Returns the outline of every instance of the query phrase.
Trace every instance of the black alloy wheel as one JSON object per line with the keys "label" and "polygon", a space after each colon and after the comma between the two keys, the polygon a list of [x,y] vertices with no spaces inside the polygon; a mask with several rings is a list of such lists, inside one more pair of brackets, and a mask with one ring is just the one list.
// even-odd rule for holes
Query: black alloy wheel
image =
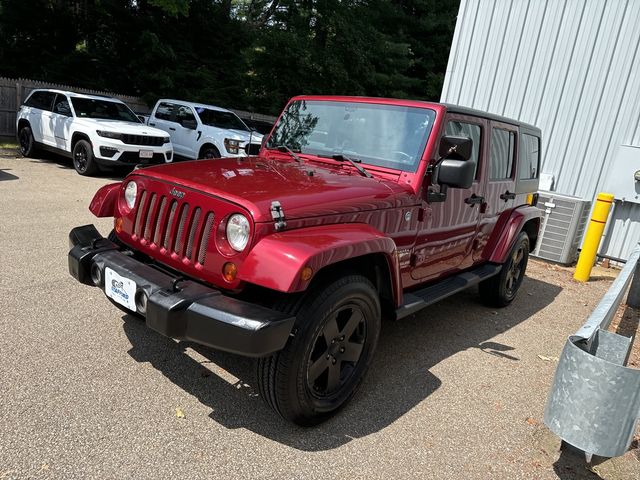
{"label": "black alloy wheel", "polygon": [[294,328],[284,349],[269,357],[258,359],[258,383],[261,395],[268,405],[285,419],[302,426],[311,426],[321,423],[337,413],[354,395],[361,383],[372,360],[380,332],[381,310],[378,292],[366,277],[354,274],[311,285],[305,295],[286,296],[275,308],[296,316]]}
{"label": "black alloy wheel", "polygon": [[482,299],[487,305],[495,307],[503,307],[509,305],[514,299],[522,283],[528,262],[530,246],[529,238],[526,232],[521,232],[518,236],[499,274],[480,283],[479,290]]}
{"label": "black alloy wheel", "polygon": [[98,167],[95,161],[91,145],[88,141],[83,139],[84,140],[78,140],[74,146],[72,151],[73,163],[75,169],[80,175],[87,176],[93,175],[98,171]]}
{"label": "black alloy wheel", "polygon": [[27,126],[25,126],[20,129],[18,137],[20,153],[25,157],[32,157],[35,152],[35,142],[31,128]]}
{"label": "black alloy wheel", "polygon": [[316,338],[307,365],[307,385],[310,390],[311,394],[319,398],[326,398],[343,388],[355,371],[361,358],[366,338],[366,323],[362,309],[356,304],[345,306],[335,312],[327,320],[322,330]]}

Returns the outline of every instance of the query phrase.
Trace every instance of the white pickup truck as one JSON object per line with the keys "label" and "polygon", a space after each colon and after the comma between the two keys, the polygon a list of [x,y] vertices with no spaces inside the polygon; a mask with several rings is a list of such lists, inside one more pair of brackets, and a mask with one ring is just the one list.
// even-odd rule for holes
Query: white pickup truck
{"label": "white pickup truck", "polygon": [[165,131],[170,135],[175,154],[181,157],[189,159],[215,158],[244,156],[256,153],[259,149],[263,136],[250,128],[233,112],[216,106],[170,99],[160,99],[154,107],[148,121],[148,125]]}

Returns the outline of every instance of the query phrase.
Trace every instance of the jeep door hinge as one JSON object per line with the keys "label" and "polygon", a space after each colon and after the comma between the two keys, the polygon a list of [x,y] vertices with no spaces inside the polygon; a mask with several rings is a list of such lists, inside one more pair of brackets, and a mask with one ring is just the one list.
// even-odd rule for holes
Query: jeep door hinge
{"label": "jeep door hinge", "polygon": [[285,220],[285,214],[279,201],[272,201],[270,210],[272,218],[275,223],[275,230],[278,231],[282,230],[286,228],[287,224]]}

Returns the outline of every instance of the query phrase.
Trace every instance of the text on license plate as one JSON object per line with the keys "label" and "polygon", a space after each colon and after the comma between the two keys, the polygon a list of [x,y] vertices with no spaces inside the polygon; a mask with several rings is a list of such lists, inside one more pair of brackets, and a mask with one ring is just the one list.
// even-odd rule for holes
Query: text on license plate
{"label": "text on license plate", "polygon": [[139,153],[139,157],[142,158],[153,158],[153,151],[151,150],[140,150]]}
{"label": "text on license plate", "polygon": [[136,283],[132,280],[120,275],[111,269],[107,267],[105,269],[105,294],[116,302],[135,312],[136,310],[135,301]]}

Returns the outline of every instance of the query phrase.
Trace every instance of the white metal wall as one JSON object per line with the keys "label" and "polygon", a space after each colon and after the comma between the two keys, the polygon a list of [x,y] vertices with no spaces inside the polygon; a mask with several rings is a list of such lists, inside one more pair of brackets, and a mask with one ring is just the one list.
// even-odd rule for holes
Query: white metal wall
{"label": "white metal wall", "polygon": [[[602,189],[617,147],[623,144],[640,145],[640,0],[462,0],[460,7],[442,94],[442,101],[484,110],[524,121],[540,127],[543,133],[542,172],[555,175],[555,191],[591,199]],[[603,243],[604,253],[625,259],[640,238],[640,205],[617,203],[608,237]]]}

